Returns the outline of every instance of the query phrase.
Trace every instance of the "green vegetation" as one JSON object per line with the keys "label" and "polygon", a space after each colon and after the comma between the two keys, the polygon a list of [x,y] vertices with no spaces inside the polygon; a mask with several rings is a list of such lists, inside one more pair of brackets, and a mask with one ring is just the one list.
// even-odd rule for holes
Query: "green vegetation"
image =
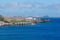
{"label": "green vegetation", "polygon": [[1,14],[0,17],[0,21],[4,21],[4,18]]}
{"label": "green vegetation", "polygon": [[14,22],[18,22],[15,20],[11,20],[11,22],[16,23]]}
{"label": "green vegetation", "polygon": [[29,22],[31,21],[22,20],[20,21],[18,22]]}
{"label": "green vegetation", "polygon": [[31,21],[22,20],[18,21],[16,20],[12,20],[10,21],[14,23],[19,22],[29,22]]}

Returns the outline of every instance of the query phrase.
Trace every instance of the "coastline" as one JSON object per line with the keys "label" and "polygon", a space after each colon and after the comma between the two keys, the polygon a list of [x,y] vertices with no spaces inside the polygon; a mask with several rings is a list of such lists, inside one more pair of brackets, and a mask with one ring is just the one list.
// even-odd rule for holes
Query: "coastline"
{"label": "coastline", "polygon": [[43,18],[37,17],[5,17],[1,15],[0,16],[0,26],[7,25],[33,25],[38,23],[51,22],[51,20],[47,20]]}
{"label": "coastline", "polygon": [[38,23],[50,22],[52,22],[50,20],[46,20],[44,21],[40,21],[28,22],[18,22],[12,23],[14,22],[10,23],[4,23],[6,22],[0,23],[0,26],[9,25],[34,25]]}

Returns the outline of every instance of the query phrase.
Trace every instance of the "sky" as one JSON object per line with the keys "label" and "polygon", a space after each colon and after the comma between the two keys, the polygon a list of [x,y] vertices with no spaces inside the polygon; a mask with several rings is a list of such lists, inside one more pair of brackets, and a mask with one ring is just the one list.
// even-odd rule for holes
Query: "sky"
{"label": "sky", "polygon": [[60,17],[60,0],[0,0],[0,15],[9,16],[47,16],[47,15],[51,17]]}

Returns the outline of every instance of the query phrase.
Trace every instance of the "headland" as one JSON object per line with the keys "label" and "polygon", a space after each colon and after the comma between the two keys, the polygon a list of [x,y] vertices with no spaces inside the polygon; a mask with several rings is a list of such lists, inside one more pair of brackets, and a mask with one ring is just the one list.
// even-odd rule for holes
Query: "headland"
{"label": "headland", "polygon": [[38,17],[31,17],[33,16],[24,17],[18,16],[20,17],[15,16],[11,17],[5,17],[1,15],[0,16],[0,26],[7,25],[26,25],[33,24],[31,25],[38,23],[50,22],[52,20],[45,20],[44,18]]}

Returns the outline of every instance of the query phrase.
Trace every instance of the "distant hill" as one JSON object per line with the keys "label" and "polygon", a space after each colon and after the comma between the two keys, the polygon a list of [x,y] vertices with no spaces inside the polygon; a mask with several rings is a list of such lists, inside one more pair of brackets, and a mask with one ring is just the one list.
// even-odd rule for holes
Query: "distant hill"
{"label": "distant hill", "polygon": [[43,16],[43,18],[50,18],[48,15],[47,16]]}

